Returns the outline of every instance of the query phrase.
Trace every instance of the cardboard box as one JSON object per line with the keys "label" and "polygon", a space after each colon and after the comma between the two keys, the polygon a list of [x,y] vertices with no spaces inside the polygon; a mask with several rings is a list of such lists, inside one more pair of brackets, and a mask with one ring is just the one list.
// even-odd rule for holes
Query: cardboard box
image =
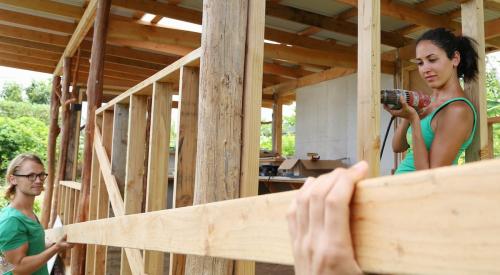
{"label": "cardboard box", "polygon": [[343,159],[333,160],[316,160],[294,159],[287,159],[280,165],[278,169],[278,173],[284,176],[299,176],[306,177],[311,176],[316,177],[322,174],[330,172],[335,169],[341,167],[345,168],[349,166],[342,162]]}

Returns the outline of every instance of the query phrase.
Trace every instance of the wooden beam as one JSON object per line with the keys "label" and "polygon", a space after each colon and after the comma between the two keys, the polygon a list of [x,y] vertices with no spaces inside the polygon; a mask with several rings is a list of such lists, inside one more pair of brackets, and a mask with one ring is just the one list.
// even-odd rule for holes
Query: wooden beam
{"label": "wooden beam", "polygon": [[[213,0],[203,2],[203,25],[206,26],[202,35],[200,66],[200,83],[197,156],[194,204],[200,204],[239,197],[239,184],[241,169],[241,153],[243,97],[245,73],[246,32],[248,21],[248,8],[249,0],[239,1]],[[186,260],[186,275],[211,274],[233,274],[233,261],[203,257],[188,256]]]}
{"label": "wooden beam", "polygon": [[[132,95],[130,100],[127,153],[126,170],[124,201],[124,215],[140,213],[142,204],[143,193],[142,186],[142,181],[144,174],[144,160],[146,156],[145,146],[146,138],[146,126],[147,98],[143,96]],[[137,270],[133,263],[129,262],[124,250],[122,249],[121,274],[136,274],[133,270]]]}
{"label": "wooden beam", "polygon": [[[431,28],[445,27],[454,30],[460,29],[460,24],[451,21],[449,18],[437,15],[430,14],[419,10],[413,7],[406,5],[397,3],[390,0],[380,0],[381,10],[381,14],[387,16],[395,18],[408,22],[425,26]],[[355,7],[358,7],[358,0],[340,0],[338,1]]]}
{"label": "wooden beam", "polygon": [[[258,196],[259,155],[260,149],[260,117],[262,101],[262,81],[264,57],[264,43],[266,2],[259,0],[249,0],[248,5],[246,49],[243,100],[242,139],[240,181],[240,186],[239,197]],[[236,261],[234,275],[255,275],[255,262],[249,261]]]}
{"label": "wooden beam", "polygon": [[15,45],[26,48],[35,49],[51,53],[56,53],[61,54],[64,49],[64,47],[31,41],[25,40],[9,37],[4,36],[0,36],[0,43],[5,44]]}
{"label": "wooden beam", "polygon": [[277,96],[273,103],[272,127],[272,150],[274,154],[278,154],[281,155],[282,153],[282,126],[283,122],[282,118],[283,106],[278,97],[277,99]]}
{"label": "wooden beam", "polygon": [[471,145],[467,148],[465,156],[467,162],[474,161],[487,158],[489,154],[487,151],[488,140],[487,125],[485,75],[485,51],[484,38],[485,34],[484,25],[484,12],[482,0],[472,0],[461,5],[462,15],[462,33],[475,39],[478,43],[476,48],[478,55],[478,75],[476,80],[465,83],[464,91],[475,107],[477,115],[476,126],[476,131]]}
{"label": "wooden beam", "polygon": [[[319,28],[344,34],[356,37],[357,36],[357,28],[356,24],[326,16],[278,4],[267,2],[267,15],[312,26],[320,27]],[[395,47],[400,47],[412,41],[411,40],[394,33],[382,31],[382,43]],[[350,2],[352,1],[340,0],[343,2]]]}
{"label": "wooden beam", "polygon": [[[49,221],[51,221],[51,216],[57,216],[57,205],[52,203],[56,177],[55,178],[56,152],[56,148],[57,136],[59,135],[60,129],[58,125],[58,121],[60,101],[56,94],[60,94],[60,84],[61,78],[58,76],[53,76],[52,83],[50,111],[49,133],[47,155],[47,167],[48,177],[43,200],[41,222],[42,225],[46,230],[49,226]],[[52,223],[50,223],[51,227]]]}
{"label": "wooden beam", "polygon": [[[196,159],[196,154],[198,127],[198,105],[199,83],[199,69],[187,66],[183,66],[181,70],[179,96],[179,122],[177,126],[178,137],[176,143],[176,158],[174,180],[174,195],[173,208],[179,208],[193,205]],[[178,254],[171,253],[170,260],[170,275],[184,275],[186,256]]]}
{"label": "wooden beam", "polygon": [[487,119],[487,123],[489,124],[493,124],[500,123],[500,116],[495,116],[497,117],[490,117]]}
{"label": "wooden beam", "polygon": [[180,59],[138,84],[133,87],[126,92],[115,98],[106,105],[99,109],[96,113],[99,113],[119,102],[126,99],[132,95],[137,93],[138,94],[152,86],[154,82],[171,82],[178,79],[178,75],[179,71],[182,66],[191,65],[196,62],[200,57],[201,49],[197,49],[192,52],[184,57]]}
{"label": "wooden beam", "polygon": [[32,30],[16,27],[5,25],[1,25],[0,32],[0,36],[20,39],[35,42],[41,42],[47,44],[59,46],[66,46],[69,41],[69,37],[59,35]]}
{"label": "wooden beam", "polygon": [[[97,186],[96,219],[103,219],[108,218],[109,210],[109,198],[103,175],[100,175]],[[94,269],[92,274],[106,274],[107,258],[107,246],[96,246],[95,249],[94,265]],[[112,151],[111,153],[112,148],[113,132],[108,130],[102,132],[102,144],[106,152],[107,156],[111,157]],[[103,113],[102,125],[102,129],[112,129],[114,124],[114,114],[111,110]]]}
{"label": "wooden beam", "polygon": [[[89,216],[88,221],[97,220],[97,204],[99,195],[98,194],[98,187],[100,179],[101,172],[96,150],[93,150],[92,160],[91,175],[90,197],[89,200]],[[85,266],[86,274],[94,274],[95,268],[96,245],[88,244],[86,252],[86,261]]]}
{"label": "wooden beam", "polygon": [[[498,260],[500,248],[499,227],[500,187],[498,183],[500,160],[496,159],[405,174],[364,180],[356,184],[356,191],[351,204],[351,231],[356,258],[364,272],[371,273],[397,274],[406,273],[419,274],[496,273],[500,272]],[[294,264],[285,214],[291,202],[297,195],[297,191],[274,194],[141,214],[71,225],[46,232],[49,239],[67,233],[69,242],[82,242],[181,253],[286,264]]]}
{"label": "wooden beam", "polygon": [[14,23],[17,25],[35,27],[39,29],[43,29],[57,32],[62,33],[71,34],[75,30],[76,24],[58,20],[50,19],[44,17],[32,15],[20,12],[12,11],[4,9],[0,9],[0,20],[5,22]]}
{"label": "wooden beam", "polygon": [[[153,85],[153,89],[151,113],[151,121],[148,159],[147,178],[146,207],[146,212],[161,210],[166,209],[167,203],[165,196],[168,184],[170,133],[172,96],[174,92],[171,84],[156,82]],[[164,253],[158,252],[144,251],[144,262],[145,272],[152,275],[157,274],[163,274]]]}
{"label": "wooden beam", "polygon": [[81,190],[81,183],[73,181],[61,181],[58,183],[62,186],[65,186],[70,188],[73,189],[77,190]]}
{"label": "wooden beam", "polygon": [[60,74],[61,72],[62,60],[67,57],[71,57],[73,56],[90,29],[93,25],[95,19],[97,7],[98,0],[90,0],[90,1],[83,15],[69,41],[54,71],[54,74]]}
{"label": "wooden beam", "polygon": [[[91,177],[91,166],[95,127],[95,110],[100,107],[102,100],[103,78],[103,70],[108,20],[110,12],[111,0],[99,0],[97,4],[96,16],[94,28],[93,41],[91,59],[91,65],[87,85],[87,121],[85,129],[85,136],[83,157],[82,184],[81,199],[79,204],[77,221],[82,222],[88,220],[89,200]],[[83,274],[85,265],[86,246],[77,246],[71,252],[75,254],[73,258],[74,260],[71,264],[71,274]]]}
{"label": "wooden beam", "polygon": [[372,177],[379,175],[380,171],[380,162],[379,158],[380,150],[380,81],[381,75],[380,52],[380,2],[371,0],[360,0],[359,4],[364,9],[359,9],[358,24],[358,53],[357,98],[357,161],[366,160],[370,165],[369,175]]}
{"label": "wooden beam", "polygon": [[36,0],[0,0],[0,3],[15,7],[19,7],[21,8],[28,9],[36,11],[40,11],[48,13],[55,14],[75,19],[80,19],[84,13],[82,8],[72,5],[65,4],[54,1]]}
{"label": "wooden beam", "polygon": [[284,96],[291,91],[303,87],[329,80],[348,75],[354,73],[355,69],[333,68],[328,70],[303,77],[296,80],[290,80],[292,81],[282,83],[263,89],[263,95],[271,95],[275,94],[280,98]]}
{"label": "wooden beam", "polygon": [[500,18],[492,20],[491,20],[484,23],[484,25],[485,39],[489,39],[494,38],[500,36]]}

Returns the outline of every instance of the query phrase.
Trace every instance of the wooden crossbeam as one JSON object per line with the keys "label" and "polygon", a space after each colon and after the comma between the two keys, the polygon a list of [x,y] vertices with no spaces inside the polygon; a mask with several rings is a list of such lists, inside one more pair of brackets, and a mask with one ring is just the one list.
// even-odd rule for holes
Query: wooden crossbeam
{"label": "wooden crossbeam", "polygon": [[[273,3],[267,3],[267,10],[266,15],[297,22],[304,24],[318,27],[323,29],[340,33],[356,37],[357,35],[357,26],[356,24],[330,17],[282,5]],[[394,33],[382,31],[382,43],[388,45],[395,47],[400,47],[411,42],[411,39],[406,38]]]}
{"label": "wooden crossbeam", "polygon": [[60,181],[59,184],[75,190],[81,190],[81,183],[73,181]]}
{"label": "wooden crossbeam", "polygon": [[[498,234],[500,214],[497,210],[500,206],[500,160],[488,160],[460,166],[447,167],[401,175],[376,178],[358,183],[352,204],[351,222],[352,234],[357,259],[364,272],[383,273],[430,273],[451,274],[464,273],[479,274],[500,272],[500,238]],[[49,230],[45,235],[52,239],[66,232],[70,242],[96,244],[190,254],[288,264],[294,264],[285,216],[290,202],[296,195],[296,191],[288,192],[134,215],[70,225],[60,229]]]}
{"label": "wooden crossbeam", "polygon": [[69,5],[61,3],[55,1],[37,0],[0,0],[0,3],[5,4],[10,6],[19,7],[32,10],[55,14],[75,19],[80,19],[84,12],[82,8],[73,5]]}
{"label": "wooden crossbeam", "polygon": [[75,30],[76,24],[58,20],[50,19],[44,17],[36,16],[24,13],[18,12],[2,9],[0,9],[0,20],[20,25],[29,26],[33,26],[38,28],[43,29],[70,34]]}
{"label": "wooden crossbeam", "polygon": [[[401,4],[388,0],[380,0],[381,8],[381,14],[395,18],[412,23],[416,24],[423,25],[430,28],[445,27],[450,29],[459,30],[460,28],[460,24],[451,21],[449,18],[441,16],[434,15],[424,12],[413,7]],[[356,7],[358,6],[358,0],[337,0],[340,2]]]}
{"label": "wooden crossbeam", "polygon": [[148,90],[152,86],[154,82],[171,82],[174,80],[178,79],[179,70],[182,66],[191,65],[200,59],[201,49],[197,49],[192,52],[184,57],[178,60],[152,76],[131,88],[127,92],[120,95],[115,98],[106,105],[98,109],[95,113],[99,113],[134,94],[139,93],[144,90]]}
{"label": "wooden crossbeam", "polygon": [[264,88],[262,93],[265,95],[275,95],[278,97],[282,97],[294,92],[296,89],[329,80],[348,75],[353,73],[356,71],[353,69],[337,68],[332,68],[319,73],[312,74],[298,79],[285,82],[272,86]]}
{"label": "wooden crossbeam", "polygon": [[67,45],[53,73],[57,75],[61,74],[62,62],[64,58],[68,57],[72,57],[92,26],[95,19],[98,2],[97,0],[90,0],[90,1],[72,36]]}

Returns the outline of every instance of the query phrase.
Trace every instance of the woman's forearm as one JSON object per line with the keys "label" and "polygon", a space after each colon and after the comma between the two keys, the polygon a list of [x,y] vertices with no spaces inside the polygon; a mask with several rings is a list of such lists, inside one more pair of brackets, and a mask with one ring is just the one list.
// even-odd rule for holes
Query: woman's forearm
{"label": "woman's forearm", "polygon": [[50,260],[53,256],[59,252],[57,245],[53,245],[48,248],[41,253],[36,255],[23,257],[20,262],[16,265],[14,271],[13,269],[13,274],[29,274],[33,273],[39,269]]}
{"label": "woman's forearm", "polygon": [[417,116],[411,119],[412,133],[412,141],[414,156],[414,162],[416,170],[420,170],[429,169],[430,165],[429,156],[429,152],[426,147],[423,137],[420,122],[420,118]]}
{"label": "woman's forearm", "polygon": [[404,119],[401,119],[401,122],[396,129],[393,139],[392,145],[394,153],[400,153],[406,151],[409,147],[408,142],[407,144],[406,134],[410,124],[408,120]]}

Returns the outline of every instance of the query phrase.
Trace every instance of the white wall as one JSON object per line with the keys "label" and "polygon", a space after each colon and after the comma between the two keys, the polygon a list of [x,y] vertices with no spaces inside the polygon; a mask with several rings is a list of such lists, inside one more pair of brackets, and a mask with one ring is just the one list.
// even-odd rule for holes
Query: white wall
{"label": "white wall", "polygon": [[[298,89],[296,93],[296,157],[305,159],[308,152],[320,153],[321,159],[332,159],[347,158],[346,163],[353,164],[357,161],[356,154],[356,147],[357,137],[356,133],[357,113],[357,74],[347,76]],[[394,160],[391,146],[392,134],[392,129],[388,137],[383,159],[381,163],[381,175],[388,175],[393,167]],[[381,109],[381,140],[382,142],[391,116],[385,110]],[[393,76],[383,74],[381,80],[381,88],[393,88]]]}

